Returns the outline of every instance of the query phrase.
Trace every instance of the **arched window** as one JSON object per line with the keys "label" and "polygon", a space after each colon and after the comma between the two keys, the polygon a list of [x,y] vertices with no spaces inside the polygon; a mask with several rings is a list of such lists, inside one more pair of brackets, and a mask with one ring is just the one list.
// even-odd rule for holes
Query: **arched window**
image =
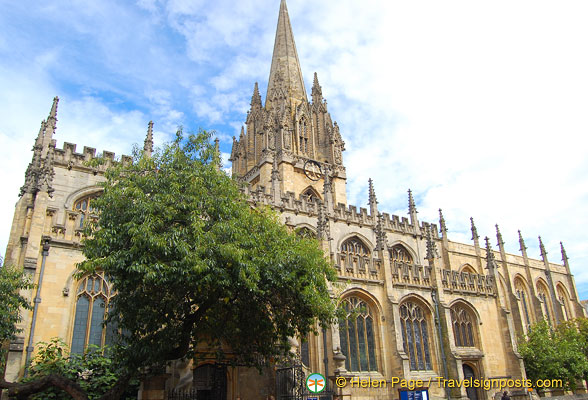
{"label": "arched window", "polygon": [[530,328],[531,322],[529,310],[529,297],[527,289],[525,284],[521,278],[517,277],[514,284],[515,290],[515,294],[517,298],[519,305],[519,311],[523,319],[523,328],[525,332]]}
{"label": "arched window", "polygon": [[347,314],[345,319],[340,319],[339,324],[339,330],[341,347],[342,351],[346,358],[346,368],[350,371],[377,371],[376,347],[375,346],[375,324],[373,312],[366,302],[359,298],[355,297],[349,297],[344,300],[343,306]]}
{"label": "arched window", "polygon": [[471,273],[469,274],[475,274],[476,272],[472,266],[468,264],[462,265],[461,272]]}
{"label": "arched window", "polygon": [[308,202],[312,202],[313,203],[316,199],[320,200],[320,196],[312,187],[308,187],[302,194],[301,196],[305,198]]}
{"label": "arched window", "polygon": [[389,251],[390,255],[390,259],[393,261],[406,263],[410,264],[414,263],[411,255],[405,247],[399,244],[398,244],[394,246]]}
{"label": "arched window", "polygon": [[455,304],[450,310],[452,322],[455,344],[458,347],[475,347],[475,323],[476,319],[468,308],[460,304]]}
{"label": "arched window", "polygon": [[82,279],[78,285],[76,306],[71,349],[71,353],[83,353],[86,347],[91,344],[99,346],[110,343],[112,338],[113,328],[107,331],[103,324],[109,301],[112,295],[112,290],[103,273],[96,273],[87,276]]}
{"label": "arched window", "polygon": [[562,312],[562,316],[565,321],[569,320],[572,318],[570,305],[569,300],[569,296],[567,295],[567,291],[560,283],[557,287],[557,295],[561,308]]}
{"label": "arched window", "polygon": [[432,370],[430,350],[430,344],[427,317],[421,306],[411,301],[407,301],[400,306],[400,317],[403,340],[404,351],[409,355],[410,370]]}
{"label": "arched window", "polygon": [[345,261],[344,261],[346,269],[352,271],[357,267],[357,270],[361,271],[365,271],[370,262],[370,252],[363,242],[357,237],[352,237],[341,244],[341,254]]}
{"label": "arched window", "polygon": [[89,216],[96,215],[92,202],[101,194],[97,193],[92,193],[94,194],[87,195],[79,199],[75,202],[73,207],[74,211],[80,212],[80,218],[78,228],[81,229],[83,228],[84,221],[88,220]]}
{"label": "arched window", "polygon": [[310,335],[307,335],[304,339],[304,341],[301,337],[299,341],[300,345],[300,355],[301,361],[302,363],[305,367],[310,368],[310,352],[309,345]]}
{"label": "arched window", "polygon": [[299,145],[300,153],[308,155],[309,154],[308,143],[308,136],[309,138],[307,123],[305,118],[302,118],[299,122]]}
{"label": "arched window", "polygon": [[546,285],[540,280],[537,284],[537,295],[541,303],[542,311],[545,319],[552,325],[554,321],[553,319],[554,315],[553,314],[553,310],[550,299],[549,292]]}

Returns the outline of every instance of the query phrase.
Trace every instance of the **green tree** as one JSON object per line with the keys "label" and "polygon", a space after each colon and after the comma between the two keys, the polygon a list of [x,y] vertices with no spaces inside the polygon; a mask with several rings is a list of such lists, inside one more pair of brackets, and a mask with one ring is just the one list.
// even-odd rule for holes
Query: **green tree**
{"label": "green tree", "polygon": [[541,379],[561,379],[565,389],[573,391],[576,387],[576,382],[584,377],[588,371],[588,360],[586,356],[586,336],[582,334],[575,322],[561,323],[554,331],[546,321],[541,321],[531,327],[526,337],[519,340],[519,352],[523,357],[528,378],[535,382]]}
{"label": "green tree", "polygon": [[7,344],[14,339],[15,335],[21,331],[16,326],[21,320],[21,309],[31,309],[31,305],[21,293],[22,290],[28,290],[33,288],[33,284],[26,276],[23,271],[10,266],[4,266],[0,268],[0,367],[0,371],[4,370],[6,355],[7,357]]}
{"label": "green tree", "polygon": [[[38,350],[29,370],[29,376],[22,382],[33,382],[51,375],[64,377],[76,382],[85,393],[90,400],[102,397],[119,379],[121,366],[109,354],[110,349],[98,347],[94,345],[90,346],[84,354],[74,354],[70,355],[68,346],[59,338],[54,338],[48,343],[38,343]],[[50,399],[61,400],[71,399],[71,395],[58,388],[52,387],[39,394],[32,396],[32,400],[46,400]],[[136,398],[138,383],[134,381],[121,397],[128,399]]]}
{"label": "green tree", "polygon": [[[276,357],[287,356],[290,349],[288,338],[306,335],[316,323],[329,324],[335,316],[335,305],[329,296],[327,280],[335,280],[335,272],[315,240],[300,238],[281,224],[276,213],[265,207],[251,207],[233,180],[220,170],[218,156],[210,142],[210,134],[202,131],[183,139],[181,135],[148,158],[136,154],[135,162],[110,168],[106,173],[103,194],[93,203],[101,217],[87,228],[83,251],[87,259],[78,266],[83,274],[103,269],[116,289],[109,320],[125,332],[126,345],[122,354],[132,368],[163,365],[168,360],[198,356],[204,347],[219,358],[242,364],[261,367]],[[232,357],[225,357],[228,349]]]}

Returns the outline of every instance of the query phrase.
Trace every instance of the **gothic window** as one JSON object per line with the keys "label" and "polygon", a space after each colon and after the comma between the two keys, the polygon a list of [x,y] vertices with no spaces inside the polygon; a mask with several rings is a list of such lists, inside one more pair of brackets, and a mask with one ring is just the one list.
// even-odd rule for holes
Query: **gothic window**
{"label": "gothic window", "polygon": [[561,308],[562,312],[562,316],[565,321],[569,320],[572,317],[570,312],[571,310],[569,300],[566,289],[563,286],[559,285],[557,287],[557,295]]}
{"label": "gothic window", "polygon": [[524,331],[527,331],[531,323],[529,311],[529,306],[528,301],[529,297],[526,288],[526,286],[520,278],[516,278],[515,281],[515,293],[519,303],[519,310],[521,315],[523,319]]}
{"label": "gothic window", "polygon": [[469,274],[474,274],[476,273],[472,266],[468,264],[466,264],[462,267],[461,272],[471,273]]}
{"label": "gothic window", "polygon": [[553,323],[553,315],[550,298],[548,289],[544,283],[540,281],[537,284],[537,295],[541,303],[541,306],[544,318],[551,324]]}
{"label": "gothic window", "polygon": [[301,196],[307,199],[307,201],[313,203],[316,199],[320,200],[320,196],[318,194],[312,187],[308,187],[302,194]]}
{"label": "gothic window", "polygon": [[346,269],[355,271],[357,269],[358,270],[365,271],[370,261],[370,252],[361,240],[355,236],[346,240],[341,246],[341,256],[344,262]]}
{"label": "gothic window", "polygon": [[310,335],[309,335],[303,340],[301,337],[300,342],[300,353],[301,361],[304,366],[308,368],[310,368],[310,358],[309,343]]}
{"label": "gothic window", "polygon": [[392,247],[389,252],[390,252],[390,257],[392,261],[401,262],[411,264],[413,263],[412,257],[408,251],[404,246],[398,244]]}
{"label": "gothic window", "polygon": [[452,307],[450,311],[455,341],[455,345],[458,347],[475,347],[475,336],[474,332],[476,319],[472,314],[470,310],[459,304]]}
{"label": "gothic window", "polygon": [[411,301],[407,301],[400,306],[400,317],[403,340],[404,351],[409,355],[410,370],[432,370],[430,349],[429,332],[428,327],[427,316],[421,306]]}
{"label": "gothic window", "polygon": [[366,302],[359,298],[355,297],[349,297],[344,300],[343,306],[347,314],[345,319],[339,319],[339,329],[341,349],[346,358],[346,369],[349,371],[377,371],[376,349],[375,344],[375,321],[373,312]]}
{"label": "gothic window", "polygon": [[80,218],[78,228],[81,229],[83,228],[84,221],[88,220],[88,218],[95,214],[95,210],[92,203],[94,199],[95,199],[100,195],[93,192],[93,194],[88,195],[81,198],[76,201],[73,208],[75,212],[76,211],[80,213]]}
{"label": "gothic window", "polygon": [[301,154],[305,154],[307,155],[309,154],[308,147],[308,132],[307,123],[305,118],[302,118],[299,122],[299,149]]}
{"label": "gothic window", "polygon": [[112,295],[112,290],[103,272],[89,275],[83,278],[78,285],[72,341],[71,348],[71,353],[83,353],[86,347],[91,344],[99,346],[110,343],[113,335],[113,329],[107,330],[104,326],[105,313],[108,307],[109,300]]}

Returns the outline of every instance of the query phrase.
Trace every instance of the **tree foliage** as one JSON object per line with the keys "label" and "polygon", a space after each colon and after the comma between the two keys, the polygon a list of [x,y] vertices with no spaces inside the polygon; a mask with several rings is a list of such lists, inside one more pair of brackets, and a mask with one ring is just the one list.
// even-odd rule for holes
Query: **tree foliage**
{"label": "tree foliage", "polygon": [[7,352],[4,344],[14,339],[15,335],[20,331],[16,326],[21,320],[21,310],[31,309],[31,303],[22,295],[21,291],[32,289],[34,286],[23,271],[10,266],[0,267],[0,345],[2,345],[0,351],[0,370],[3,370],[3,366]]}
{"label": "tree foliage", "polygon": [[121,354],[132,368],[161,365],[166,361],[186,357],[202,356],[204,349],[212,356],[243,365],[262,366],[273,358],[287,355],[290,348],[288,338],[307,334],[317,322],[328,325],[335,317],[335,306],[329,296],[326,278],[333,281],[336,274],[316,241],[297,237],[281,224],[277,215],[269,209],[249,205],[235,182],[219,169],[219,161],[207,132],[201,132],[183,139],[181,135],[148,158],[137,153],[133,163],[112,167],[107,171],[103,194],[93,203],[101,218],[87,228],[83,251],[87,259],[78,266],[83,274],[103,269],[117,292],[111,303],[109,322],[117,325],[124,333],[125,349]]}
{"label": "tree foliage", "polygon": [[[88,348],[84,354],[74,354],[70,355],[68,346],[59,338],[54,338],[48,343],[42,342],[38,344],[38,350],[32,364],[29,369],[29,375],[22,382],[33,382],[52,375],[67,378],[76,383],[90,400],[101,398],[118,381],[121,374],[121,366],[110,356],[108,348],[100,348],[93,345]],[[63,400],[71,399],[71,395],[56,387],[50,387],[46,390],[30,398],[34,400],[44,400],[48,399]],[[137,388],[137,382],[133,382],[122,397],[127,399],[136,398]]]}
{"label": "tree foliage", "polygon": [[584,317],[579,319],[562,323],[554,329],[544,320],[531,327],[526,337],[519,342],[519,352],[523,357],[528,378],[535,382],[540,379],[561,379],[566,389],[573,391],[576,387],[576,382],[588,375],[588,321]]}

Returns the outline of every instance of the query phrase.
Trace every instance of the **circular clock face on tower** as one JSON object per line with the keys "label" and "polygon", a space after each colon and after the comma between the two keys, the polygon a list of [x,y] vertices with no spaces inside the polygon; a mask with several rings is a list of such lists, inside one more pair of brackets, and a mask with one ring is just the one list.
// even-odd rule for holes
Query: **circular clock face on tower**
{"label": "circular clock face on tower", "polygon": [[304,174],[305,174],[307,178],[313,181],[318,181],[321,177],[321,166],[317,161],[311,160],[306,160],[303,167]]}

